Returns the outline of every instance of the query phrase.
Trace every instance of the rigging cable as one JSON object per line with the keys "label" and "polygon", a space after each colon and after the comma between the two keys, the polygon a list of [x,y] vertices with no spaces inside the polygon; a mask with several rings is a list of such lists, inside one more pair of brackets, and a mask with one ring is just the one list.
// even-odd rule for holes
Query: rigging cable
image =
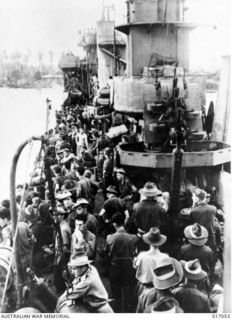
{"label": "rigging cable", "polygon": [[[6,296],[7,288],[11,271],[11,267],[13,262],[13,258],[15,250],[15,247],[18,230],[18,222],[20,217],[20,213],[18,216],[17,222],[13,243],[10,259],[5,282],[4,287],[3,293],[1,301],[0,311],[3,312],[5,312],[4,308],[3,308]],[[33,146],[32,140],[31,138],[28,142],[30,146],[28,158],[27,162],[26,171],[27,175],[25,175],[25,179],[28,174],[30,160]],[[23,196],[20,204],[20,208],[19,212],[20,212],[23,206],[23,204],[28,194],[29,188],[26,190],[25,191],[25,186],[26,182],[24,183]],[[39,152],[38,158],[39,160],[41,153],[42,149],[42,145]],[[35,163],[33,172],[34,172],[37,165],[38,159]],[[32,176],[29,185],[29,187],[32,181],[33,175]]]}

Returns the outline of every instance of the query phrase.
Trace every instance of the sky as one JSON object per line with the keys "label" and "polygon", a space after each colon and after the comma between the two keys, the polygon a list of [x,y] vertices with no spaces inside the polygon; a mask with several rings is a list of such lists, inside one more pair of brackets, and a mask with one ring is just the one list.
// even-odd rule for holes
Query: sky
{"label": "sky", "polygon": [[[10,52],[18,50],[24,52],[42,52],[45,56],[51,49],[57,57],[63,52],[71,51],[75,54],[80,54],[80,50],[77,45],[78,41],[78,30],[92,28],[96,26],[96,22],[99,18],[101,14],[101,10],[102,0],[0,0],[0,51],[3,50]],[[219,62],[219,56],[229,51],[228,46],[228,24],[230,12],[228,8],[228,4],[231,0],[186,0],[190,7],[186,14],[187,19],[201,25],[191,33],[191,58],[193,67],[198,67],[205,64],[212,66]],[[122,22],[125,5],[125,0],[104,0],[114,2],[116,7],[116,16],[118,23]]]}

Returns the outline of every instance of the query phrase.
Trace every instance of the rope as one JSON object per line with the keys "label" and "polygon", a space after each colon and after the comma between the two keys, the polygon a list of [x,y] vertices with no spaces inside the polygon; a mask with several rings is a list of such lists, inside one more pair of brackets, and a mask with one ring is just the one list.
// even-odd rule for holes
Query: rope
{"label": "rope", "polygon": [[[9,266],[8,267],[6,279],[5,283],[2,297],[1,302],[1,312],[5,311],[6,310],[2,310],[2,308],[4,304],[6,296],[7,287],[10,275],[12,265],[13,261],[13,258],[15,250],[16,243],[15,239],[17,238],[18,230],[18,224],[20,216],[20,214],[19,213],[14,237],[13,242],[12,250],[10,258]],[[31,153],[33,145],[32,140],[29,140],[28,143],[30,144],[30,148],[27,163],[26,171],[28,174],[29,165],[29,161],[31,157]],[[20,205],[20,210],[21,210],[25,199],[28,194],[29,188],[26,191],[25,188],[25,184],[24,182],[24,187],[23,191],[24,191],[22,199]],[[38,160],[35,162],[33,173],[34,172],[37,164]],[[41,149],[40,149],[38,158],[39,159],[41,153],[42,147],[41,145]],[[32,176],[29,185],[30,186],[33,176],[32,174]]]}
{"label": "rope", "polygon": [[167,9],[168,4],[168,0],[166,0],[165,7],[164,8],[164,12],[162,24],[164,25],[166,19]]}

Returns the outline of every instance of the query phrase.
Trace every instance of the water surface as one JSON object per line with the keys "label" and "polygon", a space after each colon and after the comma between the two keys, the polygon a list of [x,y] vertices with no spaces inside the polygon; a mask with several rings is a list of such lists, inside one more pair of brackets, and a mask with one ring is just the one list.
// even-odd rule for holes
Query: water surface
{"label": "water surface", "polygon": [[[52,109],[50,120],[50,127],[54,127],[54,109],[59,108],[67,94],[68,93],[63,93],[63,88],[57,85],[52,88],[46,89],[24,89],[0,88],[0,162],[0,200],[7,198],[9,198],[9,178],[12,159],[19,145],[24,141],[28,139],[32,136],[38,136],[44,134],[46,125],[46,100],[48,97],[51,101]],[[25,177],[29,154],[30,147],[25,147],[25,148],[19,161],[17,169],[16,183],[22,183],[29,178]],[[40,142],[34,142],[32,150],[29,171],[32,170],[35,157],[40,147]]]}

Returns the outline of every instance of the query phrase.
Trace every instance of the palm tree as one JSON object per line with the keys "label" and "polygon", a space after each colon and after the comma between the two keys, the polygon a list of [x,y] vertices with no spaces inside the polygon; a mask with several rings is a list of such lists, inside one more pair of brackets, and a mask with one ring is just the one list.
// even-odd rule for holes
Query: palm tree
{"label": "palm tree", "polygon": [[42,75],[42,64],[43,56],[41,52],[40,51],[38,55],[39,67],[40,72]]}

